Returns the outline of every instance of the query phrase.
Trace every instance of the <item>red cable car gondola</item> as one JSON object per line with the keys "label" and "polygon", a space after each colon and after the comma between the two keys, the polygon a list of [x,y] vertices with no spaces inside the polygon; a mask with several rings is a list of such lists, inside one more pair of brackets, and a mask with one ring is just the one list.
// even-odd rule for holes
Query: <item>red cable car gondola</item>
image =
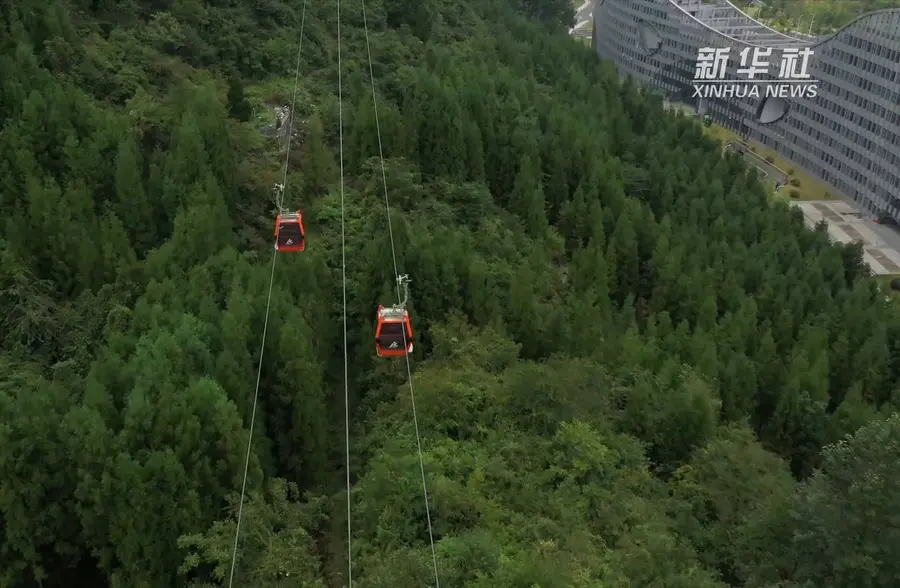
{"label": "red cable car gondola", "polygon": [[375,335],[376,349],[378,357],[401,357],[413,352],[413,333],[408,312],[404,307],[386,307],[379,305],[377,312],[377,323]]}
{"label": "red cable car gondola", "polygon": [[298,209],[295,213],[287,212],[282,212],[278,214],[275,226],[275,247],[278,251],[297,252],[302,252],[305,248],[305,230],[303,222],[302,212]]}
{"label": "red cable car gondola", "polygon": [[408,312],[406,306],[409,295],[409,289],[408,285],[410,281],[407,275],[397,276],[398,296],[402,287],[402,301],[397,305],[389,307],[379,305],[377,311],[377,323],[375,332],[376,352],[379,357],[397,357],[406,356],[413,352],[413,332]]}

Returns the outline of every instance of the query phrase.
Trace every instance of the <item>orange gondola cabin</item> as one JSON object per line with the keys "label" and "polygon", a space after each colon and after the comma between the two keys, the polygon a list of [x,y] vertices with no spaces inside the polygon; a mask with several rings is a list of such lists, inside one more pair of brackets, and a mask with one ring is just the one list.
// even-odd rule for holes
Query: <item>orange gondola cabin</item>
{"label": "orange gondola cabin", "polygon": [[376,349],[378,357],[401,357],[413,352],[413,333],[408,312],[404,307],[384,307],[380,305],[377,312],[377,323],[375,335]]}
{"label": "orange gondola cabin", "polygon": [[302,212],[298,209],[295,213],[287,212],[282,212],[278,214],[275,227],[275,247],[278,251],[295,252],[301,252],[305,250],[305,230],[303,222]]}

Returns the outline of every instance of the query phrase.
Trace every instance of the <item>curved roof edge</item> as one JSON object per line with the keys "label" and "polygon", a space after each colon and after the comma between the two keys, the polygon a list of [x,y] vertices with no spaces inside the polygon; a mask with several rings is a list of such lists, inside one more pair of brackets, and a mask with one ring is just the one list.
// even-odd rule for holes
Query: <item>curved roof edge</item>
{"label": "curved roof edge", "polygon": [[[766,25],[757,21],[732,4],[729,0],[725,0],[728,4],[749,20],[757,23],[762,27],[783,37],[787,40],[796,41],[798,46],[811,47],[818,47],[829,42],[849,28],[871,17],[892,13],[900,13],[900,8],[889,8],[872,11],[859,16],[841,27],[831,34],[812,41],[789,36]],[[666,0],[671,6],[680,12],[686,17],[709,31],[740,45],[755,47],[765,47],[745,40],[738,39],[720,31],[694,16],[673,0]]]}
{"label": "curved roof edge", "polygon": [[795,41],[800,44],[812,44],[812,42],[806,39],[802,39],[775,29],[768,25],[748,15],[746,12],[735,5],[729,0],[725,0],[726,4],[732,8],[742,16],[755,23],[768,32],[770,32],[780,36],[789,41]]}
{"label": "curved roof edge", "polygon": [[739,45],[754,47],[765,47],[745,40],[735,38],[711,26],[702,20],[694,16],[673,0],[666,0],[671,7],[682,13],[687,18],[693,21],[705,29],[719,36],[729,40]]}
{"label": "curved roof edge", "polygon": [[830,41],[850,27],[857,24],[858,22],[877,16],[885,14],[894,13],[900,14],[900,8],[888,8],[886,9],[881,9],[869,12],[859,16],[841,27],[830,35],[824,36],[811,45],[815,47],[822,45]]}

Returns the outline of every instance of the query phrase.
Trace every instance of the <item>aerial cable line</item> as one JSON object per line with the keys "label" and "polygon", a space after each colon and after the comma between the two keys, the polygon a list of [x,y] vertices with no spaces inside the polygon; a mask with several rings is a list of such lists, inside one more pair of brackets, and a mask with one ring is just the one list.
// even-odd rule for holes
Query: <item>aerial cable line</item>
{"label": "aerial cable line", "polygon": [[299,77],[301,61],[303,33],[305,22],[306,0],[304,0],[301,19],[300,38],[298,45],[297,59],[296,61],[294,83],[291,106],[288,118],[288,123],[286,153],[283,169],[282,180],[280,192],[280,198],[277,202],[279,210],[283,209],[285,188],[287,184],[287,178],[289,166],[291,146],[294,132],[294,122],[296,101],[299,84]]}
{"label": "aerial cable line", "polygon": [[[228,587],[232,588],[234,579],[244,501],[252,446],[252,438],[256,411],[257,409],[262,368],[274,280],[278,249],[276,245],[273,249],[272,264],[268,290],[256,381],[249,426],[247,448],[236,525]],[[305,22],[306,0],[304,0],[301,19],[300,37],[298,48],[291,111],[289,115],[288,140],[282,183],[276,186],[276,203],[280,211],[282,207],[290,157],[291,140],[293,133],[294,109],[299,82],[299,72],[301,60],[303,33]]]}
{"label": "aerial cable line", "polygon": [[347,332],[347,308],[345,224],[344,187],[343,125],[342,106],[342,69],[340,19],[340,0],[337,0],[337,44],[338,78],[339,128],[340,191],[341,227],[342,301],[344,365],[345,434],[346,487],[347,497],[347,544],[348,588],[352,588],[352,552],[351,509],[350,457],[349,430],[350,426],[349,409],[348,357]]}
{"label": "aerial cable line", "polygon": [[[377,102],[365,4],[365,0],[361,0],[368,62],[373,102],[374,116],[378,141],[379,156],[383,183],[384,197],[394,271],[397,278],[397,294],[399,306],[405,308],[407,296],[401,293],[401,286],[408,292],[408,278],[399,274],[391,219],[382,142],[377,107]],[[428,529],[435,581],[435,588],[440,588],[440,584],[434,539],[427,488],[421,440],[418,423],[412,374],[409,353],[404,353],[405,357],[415,433]],[[407,332],[403,328],[403,346],[407,348]]]}

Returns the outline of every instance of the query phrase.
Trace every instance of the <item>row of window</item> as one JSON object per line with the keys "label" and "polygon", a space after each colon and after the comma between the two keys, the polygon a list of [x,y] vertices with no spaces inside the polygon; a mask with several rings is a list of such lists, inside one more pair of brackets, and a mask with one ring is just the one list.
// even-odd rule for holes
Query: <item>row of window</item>
{"label": "row of window", "polygon": [[[835,80],[830,80],[821,84],[822,89],[831,97],[836,98],[845,103],[851,104],[862,105],[864,99],[858,93],[848,89]],[[900,112],[898,112],[896,106],[886,107],[881,104],[872,102],[872,107],[867,113],[879,118],[883,121],[879,126],[883,126],[890,125],[895,126],[900,125]],[[900,95],[896,92],[887,92],[888,96],[894,96],[888,104],[900,104]],[[836,112],[834,108],[843,108],[837,103],[828,100],[829,109]],[[845,107],[844,112],[858,112],[859,109],[848,110]]]}
{"label": "row of window", "polygon": [[[900,37],[897,33],[897,24],[895,23],[876,27],[869,23],[865,28],[873,32],[877,31],[884,36],[887,43],[874,43],[870,41],[849,33],[839,34],[835,41],[840,42],[856,49],[860,49],[859,53],[866,55],[872,55],[882,57],[892,63],[897,63],[900,58],[900,46],[896,48],[891,48],[891,44],[895,46],[900,45]],[[897,20],[896,17],[890,20]]]}
{"label": "row of window", "polygon": [[[862,166],[857,167],[827,152],[822,144],[812,144],[801,135],[790,138],[789,142],[785,143],[765,137],[764,143],[783,153],[787,151],[787,157],[805,169],[822,178],[845,194],[858,196],[865,195],[865,200],[888,207],[889,203],[900,203],[900,199],[889,191],[897,182],[896,177],[876,164],[866,160],[857,153],[853,153],[852,161],[860,163],[866,161],[868,168],[876,170],[876,173],[866,173],[859,170]],[[816,157],[806,157],[809,153]],[[802,150],[793,148],[799,146]],[[877,206],[871,209],[877,210]]]}
{"label": "row of window", "polygon": [[880,81],[896,83],[900,78],[900,70],[896,69],[897,61],[890,62],[893,66],[889,68],[873,61],[871,55],[860,55],[855,53],[844,51],[837,47],[828,46],[818,57],[825,58],[823,61],[832,59],[837,63],[833,64],[829,64],[833,70],[835,65],[842,69],[848,65],[855,69],[855,73],[861,70],[867,73],[874,74],[870,76],[856,76],[862,79],[876,79]]}

